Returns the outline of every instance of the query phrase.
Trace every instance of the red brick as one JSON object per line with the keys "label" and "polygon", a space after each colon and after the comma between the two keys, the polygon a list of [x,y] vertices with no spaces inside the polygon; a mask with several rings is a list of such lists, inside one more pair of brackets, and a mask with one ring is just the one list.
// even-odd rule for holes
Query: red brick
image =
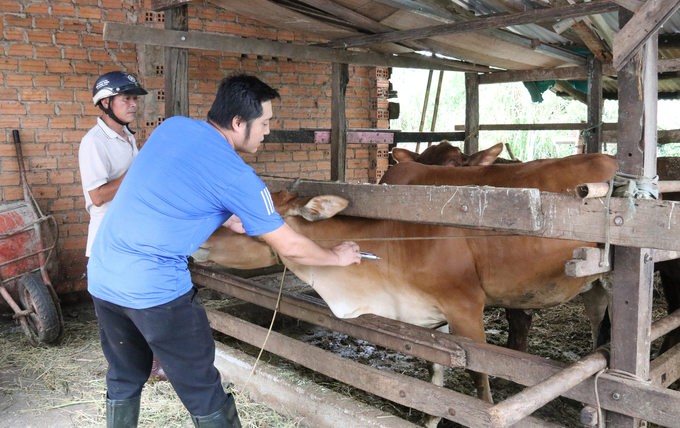
{"label": "red brick", "polygon": [[119,10],[108,10],[110,11],[105,11],[104,15],[104,19],[105,21],[126,22],[127,18],[126,17],[126,12]]}
{"label": "red brick", "polygon": [[16,15],[11,15],[7,14],[9,15],[5,15],[4,22],[7,26],[18,27],[31,27],[32,23],[32,17],[23,17]]}
{"label": "red brick", "polygon": [[83,192],[82,186],[81,185],[77,185],[67,186],[63,185],[61,186],[60,187],[60,194],[63,198],[64,197],[82,196]]}
{"label": "red brick", "polygon": [[18,92],[16,89],[6,88],[0,88],[0,100],[18,100]]}
{"label": "red brick", "polygon": [[13,144],[5,143],[1,144],[0,145],[0,157],[15,157],[16,153],[15,148]]}
{"label": "red brick", "polygon": [[22,59],[20,62],[20,70],[23,72],[46,72],[46,62],[42,60],[33,60]]}
{"label": "red brick", "polygon": [[88,130],[97,124],[96,117],[92,117],[90,118],[78,118],[77,121],[77,129],[86,130]]}
{"label": "red brick", "polygon": [[[38,131],[38,139],[41,143],[60,142],[63,140],[63,131]],[[42,152],[34,154],[43,156],[46,155],[46,146],[42,143]]]}
{"label": "red brick", "polygon": [[19,175],[18,173],[0,173],[0,185],[1,187],[10,186],[15,186],[20,184],[20,180]]}
{"label": "red brick", "polygon": [[112,62],[113,60],[109,52],[104,50],[93,50],[91,51],[90,52],[90,59],[91,61],[100,62]]}
{"label": "red brick", "polygon": [[5,31],[5,37],[3,37],[7,40],[17,41],[21,41],[21,42],[25,41],[25,31],[17,29],[9,29]]}
{"label": "red brick", "polygon": [[71,117],[54,117],[50,119],[50,129],[56,129],[75,128],[75,118]]}
{"label": "red brick", "polygon": [[48,31],[37,31],[33,30],[27,32],[28,37],[28,41],[32,43],[53,43],[52,33]]}
{"label": "red brick", "polygon": [[[79,162],[77,157],[63,157],[59,158],[59,168],[62,169],[78,169],[79,167]],[[82,192],[82,188],[79,188],[79,191]]]}
{"label": "red brick", "polygon": [[4,70],[17,71],[18,69],[18,61],[17,59],[5,58],[0,58],[0,70]]}
{"label": "red brick", "polygon": [[88,88],[88,82],[86,76],[64,76],[64,88]]}
{"label": "red brick", "polygon": [[26,14],[27,13],[34,14],[48,14],[49,12],[49,5],[48,1],[43,3],[38,3],[32,4],[25,9]]}
{"label": "red brick", "polygon": [[[86,247],[87,239],[86,237],[68,237],[64,239],[63,246],[63,250],[81,250]],[[82,289],[85,290],[86,286],[81,285]]]}
{"label": "red brick", "polygon": [[64,51],[64,57],[67,58],[72,61],[73,60],[88,60],[88,51],[82,48],[65,48]]}
{"label": "red brick", "polygon": [[[72,198],[61,198],[53,201],[50,206],[50,211],[54,212],[55,211],[64,211],[73,210],[75,207],[74,202]],[[73,238],[66,238],[66,240]],[[81,238],[86,240],[87,238]]]}
{"label": "red brick", "polygon": [[39,144],[33,143],[35,144],[22,144],[22,149],[24,157],[39,156],[46,156],[46,144]]}
{"label": "red brick", "polygon": [[61,103],[57,105],[58,107],[59,115],[64,116],[82,116],[82,105],[78,103],[71,103],[67,104]]}
{"label": "red brick", "polygon": [[35,28],[40,29],[59,29],[60,27],[59,19],[57,18],[39,17],[35,17],[34,21],[35,23]]}
{"label": "red brick", "polygon": [[42,116],[44,117],[38,116],[28,116],[21,119],[22,127],[26,129],[46,129],[48,125],[48,117]]}
{"label": "red brick", "polygon": [[77,10],[78,17],[82,19],[101,19],[101,9],[93,7],[78,7]]}
{"label": "red brick", "polygon": [[62,27],[63,31],[87,31],[87,23],[83,21],[76,20],[64,19],[62,22]]}
{"label": "red brick", "polygon": [[50,171],[49,174],[50,183],[55,184],[70,184],[74,183],[74,171]]}
{"label": "red brick", "polygon": [[53,4],[51,8],[51,14],[55,16],[64,16],[75,17],[76,15],[74,6],[65,4]]}
{"label": "red brick", "polygon": [[57,158],[45,157],[37,157],[39,158],[33,157],[31,160],[32,169],[57,169],[58,165]]}
{"label": "red brick", "polygon": [[41,88],[44,87],[61,87],[61,77],[57,75],[47,75],[36,75],[35,80],[36,86]]}
{"label": "red brick", "polygon": [[10,188],[4,188],[3,191],[3,200],[8,201],[20,200],[24,198],[23,193],[23,189],[20,187],[14,187]]}
{"label": "red brick", "polygon": [[137,62],[137,51],[126,52],[122,51],[123,52],[116,52],[116,60],[120,62],[124,62],[135,63]]}
{"label": "red brick", "polygon": [[92,34],[103,34],[104,23],[102,22],[91,22],[90,25],[90,29],[89,33]]}
{"label": "red brick", "polygon": [[22,115],[26,114],[26,107],[23,106],[23,104],[14,102],[16,103],[0,103],[0,114],[7,114]]}
{"label": "red brick", "polygon": [[99,67],[97,63],[91,62],[77,62],[75,65],[75,70],[76,74],[88,74],[99,75]]}
{"label": "red brick", "polygon": [[61,58],[61,49],[53,46],[36,46],[36,58]]}
{"label": "red brick", "polygon": [[21,12],[21,6],[20,2],[11,0],[0,0],[0,12],[14,12],[16,13]]}
{"label": "red brick", "polygon": [[73,90],[72,90],[49,89],[49,101],[73,101],[74,97]]}
{"label": "red brick", "polygon": [[[79,35],[75,33],[55,33],[55,40],[57,44],[68,45],[80,45],[80,40]],[[85,38],[85,36],[82,37]]]}
{"label": "red brick", "polygon": [[52,73],[61,73],[70,74],[74,72],[74,68],[70,61],[50,61],[46,64],[48,64],[49,72]]}
{"label": "red brick", "polygon": [[16,87],[33,87],[33,82],[32,75],[9,74],[7,77],[7,86]]}
{"label": "red brick", "polygon": [[20,43],[11,45],[7,51],[7,56],[33,56],[33,45]]}

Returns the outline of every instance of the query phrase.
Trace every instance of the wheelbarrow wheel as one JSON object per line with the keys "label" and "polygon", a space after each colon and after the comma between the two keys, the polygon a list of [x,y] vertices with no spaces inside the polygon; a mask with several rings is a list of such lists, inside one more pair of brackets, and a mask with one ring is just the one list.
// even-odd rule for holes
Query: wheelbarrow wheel
{"label": "wheelbarrow wheel", "polygon": [[50,344],[58,338],[62,328],[57,308],[45,284],[40,276],[35,274],[29,274],[19,278],[17,289],[19,296],[20,304],[24,310],[31,308],[33,312],[26,316],[26,318],[30,332],[29,340],[34,343],[36,338],[40,342],[46,344]]}

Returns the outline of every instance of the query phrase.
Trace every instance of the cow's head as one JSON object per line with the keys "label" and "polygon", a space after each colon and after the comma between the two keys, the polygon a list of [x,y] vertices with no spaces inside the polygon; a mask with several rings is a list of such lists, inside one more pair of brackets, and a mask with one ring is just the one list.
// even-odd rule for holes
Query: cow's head
{"label": "cow's head", "polygon": [[486,150],[481,151],[469,156],[463,153],[459,148],[452,145],[447,141],[443,141],[438,144],[427,148],[424,152],[420,154],[401,148],[396,148],[392,150],[392,155],[397,162],[416,162],[428,165],[451,166],[455,167],[464,166],[472,166],[491,165],[501,153],[503,149],[503,144],[499,143]]}
{"label": "cow's head", "polygon": [[[256,269],[275,265],[280,263],[277,253],[265,242],[259,238],[237,233],[225,227],[219,227],[192,256],[196,262],[201,263],[213,262],[228,267],[238,269]],[[295,193],[296,189],[292,186],[287,189],[272,194],[272,200],[277,211],[283,218],[299,216],[309,221],[316,221],[329,218],[341,211],[348,205],[348,200],[332,195],[322,195],[314,197],[301,198]]]}
{"label": "cow's head", "polygon": [[298,181],[296,180],[289,188],[272,194],[272,200],[277,211],[283,218],[295,216],[300,216],[309,221],[316,221],[326,219],[332,217],[347,207],[348,203],[347,199],[332,195],[323,195],[312,197],[300,198],[296,193],[296,188]]}

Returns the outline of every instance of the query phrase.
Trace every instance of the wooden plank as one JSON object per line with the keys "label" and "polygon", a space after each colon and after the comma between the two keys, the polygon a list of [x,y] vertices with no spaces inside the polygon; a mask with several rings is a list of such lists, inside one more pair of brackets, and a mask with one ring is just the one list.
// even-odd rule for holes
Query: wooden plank
{"label": "wooden plank", "polygon": [[[164,52],[165,60],[164,74],[165,86],[165,117],[168,118],[174,116],[189,116],[189,79],[188,50],[170,47],[166,47]],[[165,29],[186,32],[188,31],[188,7],[186,4],[178,7],[168,9],[165,13]]]}
{"label": "wooden plank", "polygon": [[394,143],[416,142],[420,141],[425,142],[439,142],[444,140],[453,141],[464,141],[465,137],[465,132],[421,132],[423,133],[415,132],[398,132],[394,134]]}
{"label": "wooden plank", "polygon": [[346,127],[347,129],[345,110],[345,94],[349,79],[348,64],[333,63],[332,68],[332,76],[331,85],[332,89],[331,108],[331,180],[345,182],[346,163],[347,139]]}
{"label": "wooden plank", "polygon": [[674,383],[680,376],[680,344],[677,344],[655,359],[650,364],[650,370],[649,377],[650,381],[656,385],[667,387]]}
{"label": "wooden plank", "polygon": [[[466,358],[464,352],[451,335],[420,327],[371,315],[366,315],[352,319],[337,319],[322,300],[308,296],[283,291],[279,309],[281,313],[339,332],[343,333],[420,358],[449,367],[464,367]],[[227,274],[217,272],[192,264],[190,269],[194,283],[273,310],[276,306],[277,292],[250,281]]]}
{"label": "wooden plank", "polygon": [[186,6],[187,3],[190,3],[194,0],[151,0],[151,10],[157,12],[173,8],[184,5]]}
{"label": "wooden plank", "polygon": [[341,47],[345,48],[370,45],[377,43],[397,42],[407,40],[413,40],[436,36],[479,31],[492,28],[499,28],[545,21],[557,20],[594,14],[612,12],[619,9],[616,4],[608,0],[599,0],[590,2],[567,6],[535,10],[513,14],[508,14],[470,21],[432,26],[428,28],[423,28],[371,35],[334,40],[325,44],[330,47]]}
{"label": "wooden plank", "polygon": [[[409,335],[420,330],[425,332],[421,340],[408,341],[410,348],[403,345],[383,345],[407,354],[437,362],[436,356],[441,354],[437,347],[442,344],[442,349],[452,349],[456,345],[464,350],[464,363],[468,369],[503,378],[527,386],[532,386],[561,371],[567,365],[555,361],[484,343],[476,342],[466,338],[406,325],[403,331]],[[630,415],[667,427],[680,428],[680,406],[676,405],[680,397],[680,392],[638,382],[605,373],[597,380],[602,408]],[[394,331],[402,331],[400,325],[405,324],[377,317],[364,315],[356,319],[340,320],[332,316],[322,317],[324,311],[331,313],[319,299],[295,295],[295,301],[289,300],[289,293],[284,293],[279,312],[331,329],[348,334],[381,345],[381,336],[370,328],[361,329],[361,323],[369,318],[382,320],[384,326],[390,325],[397,326]],[[195,284],[206,286],[250,302],[272,309],[276,303],[276,292],[241,278],[215,273],[205,268],[189,265]],[[565,392],[563,396],[592,405],[596,405],[593,377]],[[619,400],[612,398],[614,391],[618,393]],[[317,309],[312,308],[312,303],[321,304]],[[421,353],[414,352],[418,346]]]}
{"label": "wooden plank", "polygon": [[184,32],[158,29],[111,22],[107,22],[104,27],[104,40],[140,44],[147,44],[188,49],[196,49],[223,52],[228,52],[304,60],[309,61],[334,62],[349,64],[410,68],[457,70],[456,66],[448,68],[439,61],[429,61],[426,56],[421,59],[382,54],[340,50],[246,38],[242,38],[193,32]]}
{"label": "wooden plank", "polygon": [[587,94],[577,90],[566,81],[560,80],[555,81],[555,88],[572,96],[576,100],[584,104],[588,105],[587,98]]}
{"label": "wooden plank", "polygon": [[645,3],[645,0],[613,0],[614,2],[627,9],[633,12],[637,12]]}
{"label": "wooden plank", "polygon": [[[488,412],[491,404],[463,394],[420,380],[386,370],[380,370],[350,360],[272,331],[269,335],[264,349],[310,369],[352,386],[402,405],[472,427],[490,427]],[[211,309],[206,309],[211,328],[260,348],[267,338],[267,329],[247,322],[227,314]],[[546,422],[530,417],[523,420],[517,427],[550,428],[558,428],[559,425]]]}
{"label": "wooden plank", "polygon": [[473,154],[479,151],[479,75],[476,73],[465,73],[465,92],[466,96],[465,115],[465,139],[464,152],[469,155]]}
{"label": "wooden plank", "polygon": [[[303,197],[324,194],[337,195],[350,200],[349,206],[343,211],[343,215],[402,221],[413,221],[430,224],[512,232],[523,235],[591,242],[607,242],[602,199],[581,200],[574,196],[544,192],[540,192],[536,189],[514,189],[468,186],[464,187],[446,186],[412,186],[355,184],[300,180],[299,195]],[[628,200],[612,197],[609,216],[612,226],[609,232],[611,244],[680,251],[680,202],[649,200],[636,200],[635,214],[631,214]],[[272,193],[287,188],[294,179],[262,177]],[[386,207],[400,207],[400,210],[385,210]]]}
{"label": "wooden plank", "polygon": [[584,135],[584,143],[586,147],[586,153],[602,153],[602,147],[603,130],[602,121],[603,108],[602,85],[602,62],[591,56],[588,60],[588,77],[587,104],[588,108],[587,113],[587,119],[588,130]]}
{"label": "wooden plank", "polygon": [[597,350],[593,353],[583,358],[552,376],[533,386],[528,388],[489,409],[492,423],[494,427],[504,427],[509,426],[521,420],[573,387],[607,367],[608,361],[608,352],[601,350]]}
{"label": "wooden plank", "polygon": [[645,3],[615,36],[613,48],[614,52],[613,65],[617,70],[621,70],[624,65],[639,51],[642,45],[652,37],[657,38],[657,32],[661,27],[680,7],[680,0],[647,0]]}
{"label": "wooden plank", "polygon": [[[649,369],[653,276],[653,263],[647,263],[652,254],[648,248],[615,247],[613,281],[616,285],[612,293],[612,315],[611,368],[627,372],[644,379],[648,379]],[[631,175],[651,178],[656,175],[656,164],[657,92],[657,76],[658,40],[655,34],[645,45],[640,54],[625,62],[625,66],[620,68],[617,78],[619,94],[619,131],[617,143],[617,161],[619,171]],[[628,415],[612,413],[608,416],[613,428],[631,428],[639,426],[639,420]],[[619,14],[620,27],[630,24],[629,14],[622,10]]]}
{"label": "wooden plank", "polygon": [[[508,131],[523,130],[527,131],[546,130],[544,131],[553,130],[580,130],[587,129],[588,125],[587,123],[552,123],[548,124],[482,124],[478,126],[481,131]],[[603,130],[608,131],[614,131],[618,128],[616,123],[603,123]],[[455,129],[464,129],[464,127],[456,124]]]}
{"label": "wooden plank", "polygon": [[652,324],[650,336],[650,340],[654,341],[675,329],[680,326],[680,310],[677,310],[672,313],[657,321]]}

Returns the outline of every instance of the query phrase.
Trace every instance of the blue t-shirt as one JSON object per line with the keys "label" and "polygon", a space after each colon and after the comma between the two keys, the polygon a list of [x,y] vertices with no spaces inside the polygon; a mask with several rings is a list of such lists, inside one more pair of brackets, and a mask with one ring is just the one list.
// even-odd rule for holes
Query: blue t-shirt
{"label": "blue t-shirt", "polygon": [[246,165],[221,134],[208,123],[183,117],[173,117],[166,120],[152,133],[144,147],[134,161],[103,219],[95,239],[88,265],[88,291],[95,297],[121,306],[142,309],[164,304],[188,292],[192,286],[190,274],[187,268],[187,258],[233,213],[241,219],[248,235],[258,235],[274,231],[283,225],[283,221],[274,209],[268,189],[252,168]]}

